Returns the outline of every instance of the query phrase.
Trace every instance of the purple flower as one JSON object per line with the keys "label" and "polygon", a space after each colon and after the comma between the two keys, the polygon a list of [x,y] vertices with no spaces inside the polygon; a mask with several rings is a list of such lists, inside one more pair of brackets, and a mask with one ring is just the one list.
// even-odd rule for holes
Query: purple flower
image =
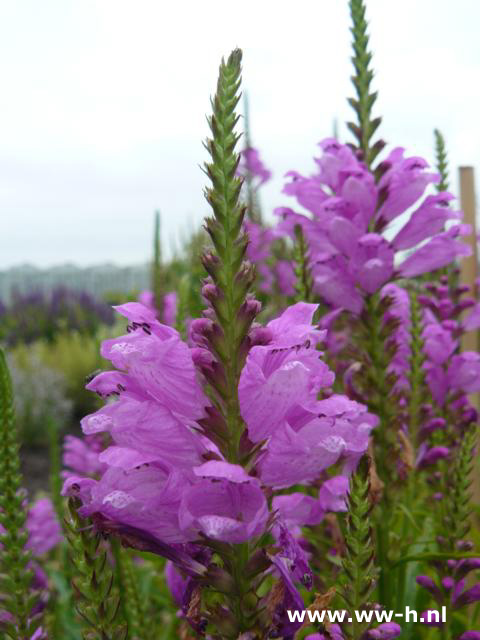
{"label": "purple flower", "polygon": [[182,574],[172,561],[167,561],[165,568],[165,574],[166,582],[173,599],[178,607],[182,608],[185,603],[185,599],[188,598],[188,593],[190,589],[192,581],[190,576]]}
{"label": "purple flower", "polygon": [[395,638],[399,636],[402,630],[400,626],[396,623],[389,622],[381,624],[376,628],[371,630],[367,633],[367,637],[373,640],[389,640]]}
{"label": "purple flower", "polygon": [[[130,334],[102,342],[101,355],[112,362],[116,368],[128,372],[130,379],[142,390],[144,397],[152,399],[163,404],[173,412],[185,418],[194,420],[203,416],[203,409],[207,402],[199,384],[196,380],[196,375],[190,351],[186,344],[182,342],[177,331],[156,321],[154,313],[139,303],[128,303],[114,308],[129,320]],[[117,395],[123,389],[117,388]],[[86,388],[93,387],[91,382]]]}
{"label": "purple flower", "polygon": [[273,510],[278,512],[281,520],[285,522],[291,532],[296,535],[301,533],[301,526],[318,524],[324,518],[324,513],[319,500],[305,494],[299,492],[295,492],[287,495],[279,495],[274,497],[272,503]]}
{"label": "purple flower", "polygon": [[[162,404],[151,399],[130,397],[126,395],[85,418],[81,421],[83,432],[88,435],[108,431],[116,444],[101,454],[99,461],[114,466],[123,466],[120,448],[133,450],[145,459],[137,459],[129,463],[125,457],[126,467],[159,460],[174,467],[189,467],[200,464],[202,460],[201,455],[207,450],[201,439],[188,428],[188,421],[176,416]],[[173,408],[173,403],[169,404]]]}
{"label": "purple flower", "polygon": [[83,503],[79,511],[83,517],[98,513],[110,520],[144,530],[165,543],[183,543],[196,538],[195,530],[185,531],[180,527],[178,514],[182,496],[191,483],[184,475],[178,472],[172,472],[157,464],[145,465],[126,471],[116,467],[110,467],[99,480],[70,478],[63,489],[65,494],[79,495]]}
{"label": "purple flower", "polygon": [[271,171],[266,168],[260,158],[259,151],[251,146],[241,151],[241,162],[239,166],[239,173],[242,175],[249,173],[258,180],[256,187],[261,186],[271,178]]}
{"label": "purple flower", "polygon": [[473,586],[465,591],[459,593],[454,593],[453,600],[452,604],[453,604],[454,609],[458,609],[478,601],[480,600],[480,583],[478,583]]}
{"label": "purple flower", "polygon": [[295,589],[295,583],[299,583],[311,590],[313,579],[313,575],[308,563],[307,556],[297,541],[292,535],[284,523],[280,522],[275,528],[274,533],[280,549],[275,555],[271,557],[273,563],[279,572],[285,582],[291,590]]}
{"label": "purple flower", "polygon": [[350,260],[350,269],[355,275],[356,282],[361,286],[364,291],[371,294],[376,291],[392,277],[393,272],[394,250],[389,244],[381,235],[374,233],[369,233],[360,237],[353,250],[349,256]]}
{"label": "purple flower", "polygon": [[457,389],[469,393],[473,393],[480,390],[480,354],[473,352],[467,351],[453,357],[447,372],[449,382],[452,389]]}
{"label": "purple flower", "polygon": [[432,579],[428,576],[424,575],[416,576],[416,582],[421,586],[430,592],[430,594],[434,597],[437,602],[441,603],[443,599],[442,593],[438,587]]}
{"label": "purple flower", "polygon": [[480,570],[480,558],[470,558],[461,560],[456,564],[455,571],[455,578],[460,579],[464,578],[469,572],[476,570]]}
{"label": "purple flower", "polygon": [[320,259],[314,263],[312,271],[315,285],[315,289],[322,298],[334,307],[341,307],[355,314],[359,314],[363,305],[363,298],[361,293],[357,288],[355,284],[355,280],[349,272],[347,259],[341,255],[336,255]]}
{"label": "purple flower", "polygon": [[27,515],[26,526],[29,535],[26,547],[36,556],[46,553],[52,549],[62,541],[63,537],[61,527],[51,501],[47,498],[43,498],[36,501],[29,510]]}
{"label": "purple flower", "polygon": [[213,539],[234,543],[240,543],[259,536],[264,532],[268,516],[268,506],[263,492],[259,486],[258,482],[248,476],[241,467],[233,468],[229,474],[227,471],[228,463],[222,463],[223,467],[218,475],[212,475],[217,472],[211,467],[205,471],[206,477],[193,485],[184,492],[179,511],[179,520],[181,528],[185,531],[198,531]]}
{"label": "purple flower", "polygon": [[421,468],[435,464],[440,460],[444,459],[448,457],[450,453],[448,447],[440,446],[434,446],[430,448],[426,447],[422,445],[419,449],[419,454],[417,460],[417,467]]}
{"label": "purple flower", "polygon": [[475,330],[480,328],[480,302],[477,302],[469,314],[465,319],[462,324],[464,331],[470,331]]}
{"label": "purple flower", "polygon": [[153,291],[147,290],[143,290],[138,296],[138,302],[155,312],[156,311],[155,300],[155,295]]}
{"label": "purple flower", "polygon": [[389,168],[379,182],[378,189],[387,191],[387,198],[377,214],[377,218],[390,222],[417,202],[424,192],[428,184],[438,182],[439,178],[438,174],[424,172],[428,165],[424,159],[417,157],[404,158],[404,149],[399,147],[392,150],[384,163]]}
{"label": "purple flower", "polygon": [[451,331],[445,330],[439,323],[428,323],[424,329],[422,335],[424,342],[424,351],[428,358],[436,365],[440,365],[447,361],[449,357],[453,354],[457,347],[458,343],[452,336]]}
{"label": "purple flower", "polygon": [[320,353],[314,348],[327,333],[316,329],[310,325],[317,305],[297,303],[267,325],[271,338],[266,346],[256,346],[251,349],[241,375],[239,387],[239,397],[242,416],[246,422],[250,439],[254,442],[258,442],[271,435],[280,428],[285,417],[298,407],[307,408],[314,404],[320,388],[331,385],[334,375],[320,359]]}
{"label": "purple flower", "polygon": [[345,476],[335,476],[324,482],[319,491],[319,501],[321,506],[324,511],[342,512],[347,510],[346,498],[349,490],[349,479]]}
{"label": "purple flower", "polygon": [[472,254],[470,247],[459,239],[460,236],[469,235],[471,230],[469,225],[457,225],[433,238],[407,258],[399,267],[399,274],[405,278],[411,278],[443,267],[451,263],[456,259],[462,257],[467,257]]}
{"label": "purple flower", "polygon": [[63,449],[63,464],[70,470],[63,473],[64,477],[72,476],[72,471],[78,474],[93,476],[106,470],[106,465],[99,461],[99,454],[104,448],[103,444],[96,434],[82,439],[70,435],[66,435],[64,440]]}
{"label": "purple flower", "polygon": [[346,468],[349,470],[355,467],[357,462],[366,450],[372,425],[367,418],[363,422],[361,414],[356,421],[339,418],[314,418],[297,430],[287,422],[283,423],[269,442],[266,452],[259,462],[259,473],[263,483],[278,489],[297,484],[307,484],[317,478],[321,472],[338,461],[342,455],[346,460]]}
{"label": "purple flower", "polygon": [[[32,552],[33,556],[37,557],[49,552],[63,540],[62,530],[50,498],[42,498],[37,500],[33,504],[28,510],[25,527],[28,533],[28,538],[26,544],[26,548]],[[36,578],[38,576],[44,588],[46,585],[46,580],[42,571],[35,564],[34,569]],[[0,535],[5,533],[4,527],[0,524]],[[3,547],[0,542],[0,549]]]}
{"label": "purple flower", "polygon": [[[162,322],[169,326],[173,327],[175,323],[177,311],[177,292],[170,292],[163,295],[162,302],[161,318]],[[155,301],[155,295],[153,291],[145,290],[138,295],[138,302],[152,311],[155,317],[157,316],[158,312]]]}
{"label": "purple flower", "polygon": [[392,242],[396,250],[406,250],[416,246],[423,241],[432,236],[443,231],[447,220],[452,219],[461,220],[461,213],[453,210],[448,207],[448,203],[455,198],[450,194],[439,194],[431,196],[427,196],[419,208],[414,211],[409,220],[396,235]]}
{"label": "purple flower", "polygon": [[329,635],[328,637],[323,634],[319,633],[310,634],[304,638],[307,640],[344,640],[344,637],[338,624],[331,624],[329,631]]}

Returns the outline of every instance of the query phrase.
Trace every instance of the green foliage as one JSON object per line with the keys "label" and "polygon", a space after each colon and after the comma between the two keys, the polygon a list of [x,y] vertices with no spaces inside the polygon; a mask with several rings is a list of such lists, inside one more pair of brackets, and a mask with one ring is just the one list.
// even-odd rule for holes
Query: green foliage
{"label": "green foliage", "polygon": [[[29,446],[40,446],[48,443],[48,435],[46,425],[54,421],[61,429],[67,424],[71,424],[73,405],[67,394],[67,382],[62,372],[42,361],[39,355],[35,345],[23,345],[15,348],[9,356],[9,362],[15,395],[15,403],[16,421],[22,444]],[[44,342],[45,352],[49,353],[48,343]]]}
{"label": "green foliage", "polygon": [[99,533],[94,530],[91,521],[80,516],[77,510],[80,505],[78,500],[71,498],[68,504],[68,516],[65,522],[66,526],[66,533],[71,552],[70,556],[74,572],[74,577],[72,582],[77,598],[77,610],[85,625],[90,628],[83,633],[84,640],[125,640],[127,636],[127,625],[119,620],[119,612],[120,599],[113,588],[113,574],[107,562],[107,552]]}
{"label": "green foliage", "polygon": [[381,117],[372,118],[372,109],[377,97],[377,92],[371,92],[371,84],[373,77],[373,72],[370,68],[372,56],[369,50],[369,40],[367,32],[367,22],[365,16],[366,9],[364,0],[350,0],[349,4],[352,23],[353,47],[354,54],[352,58],[355,73],[352,79],[357,96],[348,100],[357,115],[357,123],[348,122],[347,125],[356,138],[358,148],[362,153],[365,163],[370,167],[377,156],[384,146],[384,142],[379,140],[372,145],[372,138],[381,122]]}
{"label": "green foliage", "polygon": [[28,534],[25,529],[26,516],[25,505],[25,495],[21,488],[19,449],[15,424],[13,390],[4,352],[0,349],[0,523],[6,532],[0,534],[0,608],[9,613],[12,620],[3,623],[5,635],[13,640],[27,640],[33,634],[40,623],[40,617],[31,615],[39,596],[30,590],[33,573],[28,565],[31,555],[25,548],[27,542]]}
{"label": "green foliage", "polygon": [[[124,324],[121,319],[113,328],[101,330],[95,337],[84,336],[77,333],[59,335],[53,344],[49,344],[44,341],[40,341],[31,346],[27,351],[24,347],[14,351],[14,355],[20,366],[28,366],[28,361],[34,357],[41,363],[40,368],[46,367],[61,374],[64,380],[65,394],[72,405],[73,416],[77,419],[95,410],[99,407],[98,399],[90,392],[85,389],[87,379],[95,370],[109,368],[109,363],[100,356],[100,345],[103,340],[124,333]],[[57,417],[57,423],[61,421]]]}

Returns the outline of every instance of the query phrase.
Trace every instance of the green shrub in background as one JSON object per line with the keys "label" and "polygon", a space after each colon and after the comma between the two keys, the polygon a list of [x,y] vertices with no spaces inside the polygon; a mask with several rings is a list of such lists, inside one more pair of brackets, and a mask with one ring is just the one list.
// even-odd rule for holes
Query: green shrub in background
{"label": "green shrub in background", "polygon": [[52,421],[59,425],[72,424],[73,401],[68,397],[67,388],[67,381],[62,372],[47,365],[34,350],[24,348],[10,354],[8,359],[15,396],[15,408],[18,427],[23,443],[28,446],[36,446],[44,444],[48,441],[47,425]]}

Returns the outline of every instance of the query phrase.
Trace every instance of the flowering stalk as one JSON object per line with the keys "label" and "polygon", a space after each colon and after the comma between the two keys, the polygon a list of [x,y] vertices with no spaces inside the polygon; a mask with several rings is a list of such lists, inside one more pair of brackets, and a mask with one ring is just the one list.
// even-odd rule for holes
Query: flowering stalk
{"label": "flowering stalk", "polygon": [[354,54],[352,60],[355,69],[355,73],[352,79],[356,92],[356,97],[348,100],[357,115],[357,123],[350,122],[346,124],[356,137],[359,150],[361,151],[365,163],[369,168],[384,146],[384,142],[380,140],[371,146],[371,139],[381,122],[381,117],[372,118],[372,108],[378,93],[369,91],[374,72],[369,68],[372,56],[368,47],[369,41],[367,31],[367,22],[365,18],[365,4],[363,0],[350,0],[350,11],[352,22],[353,46]]}
{"label": "flowering stalk", "polygon": [[203,263],[212,280],[214,286],[206,285],[204,293],[214,309],[216,322],[209,340],[213,352],[221,364],[226,382],[220,394],[220,410],[224,417],[228,433],[226,457],[231,462],[238,462],[240,458],[239,445],[244,426],[240,413],[238,394],[238,385],[246,354],[241,354],[241,348],[257,310],[257,304],[245,298],[254,278],[253,268],[243,262],[248,240],[242,230],[245,208],[238,202],[243,181],[236,175],[240,157],[234,150],[239,138],[234,130],[238,117],[234,111],[239,99],[238,91],[240,84],[241,62],[242,52],[237,49],[232,52],[227,61],[221,63],[216,96],[212,101],[213,115],[208,119],[212,135],[205,145],[211,156],[212,161],[205,164],[205,170],[213,185],[205,190],[205,197],[213,209],[214,217],[206,219],[206,228],[212,239],[217,255],[209,253],[203,256]]}
{"label": "flowering stalk", "polygon": [[295,266],[297,301],[301,301],[310,302],[312,298],[312,291],[313,283],[311,273],[309,266],[308,253],[308,249],[301,225],[296,225],[295,232],[296,241],[294,250]]}
{"label": "flowering stalk", "polygon": [[[351,478],[349,498],[349,507],[347,519],[347,529],[345,535],[346,552],[342,562],[345,575],[341,593],[351,612],[364,609],[374,588],[377,574],[374,563],[374,549],[370,517],[371,506],[369,500],[370,487],[369,476],[369,458],[363,457],[357,470]],[[344,625],[343,632],[349,640],[359,640],[368,628],[370,623],[357,621],[353,615],[351,626]]]}
{"label": "flowering stalk", "polygon": [[28,534],[26,527],[25,495],[21,488],[19,449],[15,424],[12,385],[4,353],[0,348],[0,531],[0,609],[2,616],[1,628],[7,636],[15,640],[28,640],[37,630],[40,620],[39,616],[32,617],[32,612],[38,600],[38,596],[30,590],[33,574],[31,569],[27,568],[31,555],[26,549]]}
{"label": "flowering stalk", "polygon": [[470,428],[463,436],[457,453],[445,506],[444,529],[448,541],[449,551],[457,551],[457,545],[462,542],[470,529],[471,501],[470,488],[472,481],[472,476],[476,438],[476,432],[475,428]]}
{"label": "flowering stalk", "polygon": [[117,615],[120,603],[119,597],[112,592],[113,580],[113,575],[107,563],[107,554],[101,542],[100,533],[94,531],[91,520],[83,518],[78,514],[77,510],[80,505],[78,499],[70,498],[68,505],[68,517],[65,522],[67,538],[71,548],[71,560],[75,570],[75,577],[72,583],[78,597],[77,610],[83,620],[93,630],[85,632],[83,636],[85,640],[124,640],[127,636],[127,626],[117,621]]}
{"label": "flowering stalk", "polygon": [[154,227],[154,252],[152,268],[152,289],[154,296],[154,302],[156,307],[160,314],[163,314],[163,308],[164,302],[163,302],[162,279],[161,256],[161,239],[160,212],[155,210]]}
{"label": "flowering stalk", "polygon": [[440,182],[435,186],[438,192],[446,191],[449,189],[448,170],[448,164],[444,138],[441,132],[437,129],[434,130],[436,159],[436,167],[440,177]]}

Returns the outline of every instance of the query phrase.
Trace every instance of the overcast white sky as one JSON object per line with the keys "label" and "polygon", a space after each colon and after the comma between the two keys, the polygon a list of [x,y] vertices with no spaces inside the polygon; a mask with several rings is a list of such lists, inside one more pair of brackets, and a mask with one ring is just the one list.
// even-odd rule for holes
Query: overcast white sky
{"label": "overcast white sky", "polygon": [[[209,110],[209,95],[214,92],[219,58],[238,45],[244,50],[244,87],[249,93],[252,139],[276,177],[261,193],[265,212],[289,200],[280,193],[283,173],[292,168],[309,173],[318,140],[331,134],[333,118],[338,117],[341,137],[348,136],[343,121],[350,116],[345,97],[351,94],[349,78],[351,74],[347,0],[243,0],[176,0],[0,0],[0,268],[27,262],[43,267],[69,261],[82,265],[111,261],[121,264],[144,262],[150,255],[153,209],[160,208],[163,214],[163,235],[166,248],[200,221],[208,210],[201,192],[205,179],[198,165],[206,158],[201,142],[208,133],[204,116]],[[458,164],[471,164],[480,170],[480,47],[478,37],[480,1],[468,0],[367,0],[379,100],[376,112],[384,117],[381,133],[391,144],[432,160],[433,128],[438,126],[446,136],[455,188]]]}

